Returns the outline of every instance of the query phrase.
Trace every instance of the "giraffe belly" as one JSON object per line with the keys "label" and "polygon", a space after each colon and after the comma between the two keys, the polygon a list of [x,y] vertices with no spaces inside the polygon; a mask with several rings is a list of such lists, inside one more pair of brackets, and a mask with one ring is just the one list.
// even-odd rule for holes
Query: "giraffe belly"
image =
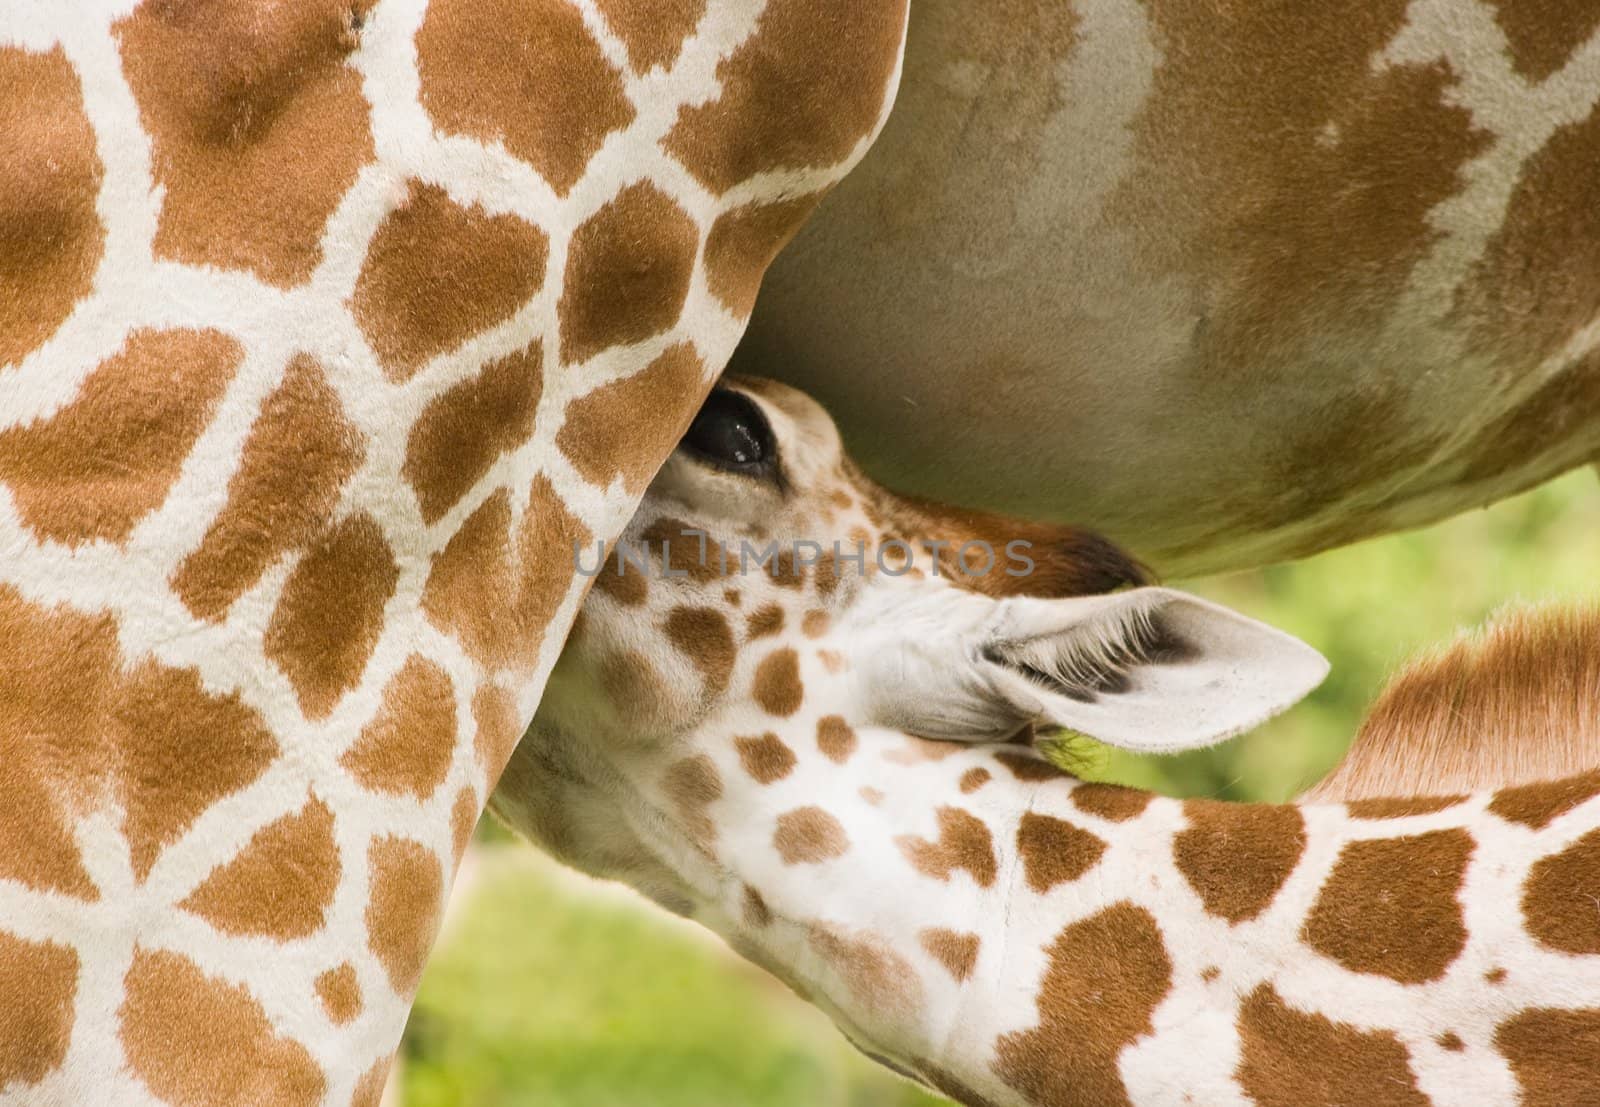
{"label": "giraffe belly", "polygon": [[914,13],[900,100],[879,145],[774,266],[735,367],[793,381],[835,410],[852,452],[887,483],[927,495],[1097,527],[1170,573],[1187,574],[1285,558],[1440,518],[1531,486],[1600,454],[1600,212],[1594,166],[1600,163],[1600,9],[1527,27],[1479,3],[1448,29],[1403,2],[1335,6],[1290,28],[1258,5],[1224,14],[1175,1],[1083,0],[1070,7],[1032,0],[980,29],[954,0],[926,0]]}

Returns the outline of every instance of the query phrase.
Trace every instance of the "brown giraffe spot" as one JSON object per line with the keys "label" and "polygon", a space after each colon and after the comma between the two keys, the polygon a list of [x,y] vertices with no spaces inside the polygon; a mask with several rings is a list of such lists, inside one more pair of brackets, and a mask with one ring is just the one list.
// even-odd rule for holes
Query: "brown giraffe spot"
{"label": "brown giraffe spot", "polygon": [[676,518],[662,517],[652,522],[640,535],[640,544],[652,558],[661,561],[665,575],[683,577],[698,583],[707,583],[738,569],[737,554],[712,541],[703,532]]}
{"label": "brown giraffe spot", "polygon": [[[837,588],[840,579],[837,560],[830,555],[818,561],[815,566],[817,591],[819,596],[825,599],[832,596]],[[820,637],[827,629],[828,617],[826,613],[821,611],[808,612],[806,618],[805,633],[812,637]]]}
{"label": "brown giraffe spot", "polygon": [[522,735],[522,728],[519,724],[520,717],[514,695],[498,685],[486,684],[479,688],[473,699],[472,710],[475,727],[474,747],[477,760],[485,772],[488,784],[491,789],[503,771]]}
{"label": "brown giraffe spot", "polygon": [[911,1016],[921,1006],[922,995],[920,980],[913,966],[878,937],[865,934],[850,934],[815,923],[808,930],[808,943],[841,977],[855,1002],[879,1017],[890,1015]]}
{"label": "brown giraffe spot", "polygon": [[341,697],[357,685],[382,632],[384,607],[394,593],[400,571],[380,526],[366,514],[348,518],[310,548],[287,580],[263,640],[264,655],[282,670],[293,686],[302,710],[311,718],[326,717]]}
{"label": "brown giraffe spot", "polygon": [[718,194],[761,172],[828,166],[844,161],[877,124],[901,49],[906,14],[903,2],[864,8],[850,0],[773,0],[765,9],[751,38],[717,66],[722,95],[709,103],[683,109],[663,145],[705,186]]}
{"label": "brown giraffe spot", "polygon": [[724,590],[723,596],[726,603],[733,608],[739,608],[742,601],[741,593],[736,589],[729,589]]}
{"label": "brown giraffe spot", "polygon": [[480,813],[480,806],[475,793],[471,787],[463,787],[458,793],[452,806],[451,819],[452,850],[455,864],[459,866],[470,841]]}
{"label": "brown giraffe spot", "polygon": [[1365,1032],[1322,1016],[1298,1011],[1286,1005],[1270,984],[1262,984],[1243,1001],[1238,1021],[1242,1055],[1236,1075],[1243,1089],[1259,1107],[1307,1107],[1311,1105],[1380,1104],[1396,1107],[1426,1107],[1429,1101],[1417,1088],[1406,1047],[1389,1031]]}
{"label": "brown giraffe spot", "polygon": [[1030,888],[1038,894],[1045,894],[1058,884],[1076,880],[1098,862],[1106,848],[1106,843],[1095,835],[1066,821],[1033,812],[1026,812],[1020,821],[1017,834],[1017,847],[1023,862],[1025,878]]}
{"label": "brown giraffe spot", "polygon": [[705,396],[708,384],[704,364],[690,341],[675,344],[636,374],[589,391],[569,402],[556,442],[559,449],[587,480],[606,487],[619,476],[630,493],[641,492],[686,431]]}
{"label": "brown giraffe spot", "polygon": [[988,770],[980,767],[975,767],[965,771],[959,781],[959,790],[964,794],[972,794],[984,786],[992,777]]}
{"label": "brown giraffe spot", "polygon": [[1214,981],[1220,977],[1221,971],[1218,966],[1212,965],[1202,970],[1200,977],[1203,982],[1209,983]]}
{"label": "brown giraffe spot", "polygon": [[872,806],[876,806],[880,805],[885,797],[885,795],[881,790],[870,787],[861,787],[858,793],[865,802]]}
{"label": "brown giraffe spot", "polygon": [[819,192],[780,202],[749,205],[723,213],[713,225],[706,242],[705,259],[708,286],[713,294],[730,313],[741,318],[750,316],[764,274],[775,257],[791,240],[824,195]]}
{"label": "brown giraffe spot", "polygon": [[[1471,283],[1462,288],[1459,306],[1470,313],[1485,344],[1501,348],[1531,366],[1558,352],[1572,334],[1600,316],[1600,219],[1589,174],[1600,159],[1600,106],[1596,106],[1584,120],[1564,125],[1525,163],[1498,233],[1489,242]],[[1509,464],[1509,452],[1526,441],[1520,434],[1493,452]],[[1585,397],[1588,412],[1595,411],[1596,394],[1592,387]],[[1591,6],[1589,17],[1600,21]]]}
{"label": "brown giraffe spot", "polygon": [[413,653],[385,687],[379,712],[362,729],[357,741],[340,759],[340,763],[366,789],[397,795],[407,794],[425,800],[446,779],[456,738],[456,709],[454,689],[447,673],[439,665]]}
{"label": "brown giraffe spot", "polygon": [[[121,781],[124,825],[136,874],[143,880],[162,847],[176,840],[192,821],[217,800],[256,779],[276,755],[277,745],[254,711],[242,705],[236,693],[219,697],[205,693],[195,671],[166,669],[148,661],[131,673],[108,710],[103,726]],[[217,735],[227,735],[228,741],[219,744]]]}
{"label": "brown giraffe spot", "polygon": [[1454,1031],[1447,1031],[1435,1037],[1435,1042],[1441,1049],[1451,1052],[1462,1052],[1465,1048],[1465,1042]]}
{"label": "brown giraffe spot", "polygon": [[435,625],[457,636],[468,653],[490,668],[533,665],[548,623],[564,598],[574,573],[573,549],[588,545],[593,537],[567,507],[545,476],[535,476],[515,545],[520,566],[513,566],[510,498],[505,490],[498,491],[470,516],[434,560],[422,596],[423,611]]}
{"label": "brown giraffe spot", "polygon": [[518,653],[517,631],[510,608],[503,599],[514,591],[510,543],[512,518],[509,493],[501,488],[468,517],[434,559],[422,594],[422,609],[433,624],[455,635],[465,650],[476,659],[492,667],[503,667]]}
{"label": "brown giraffe spot", "polygon": [[855,751],[858,745],[858,736],[842,716],[836,715],[827,715],[819,720],[817,726],[817,745],[820,752],[831,761],[837,764],[844,764]]}
{"label": "brown giraffe spot", "polygon": [[944,967],[957,982],[964,982],[970,978],[975,968],[980,948],[980,937],[976,934],[940,928],[929,928],[920,931],[918,936],[920,945]]}
{"label": "brown giraffe spot", "polygon": [[1155,921],[1148,912],[1124,901],[1064,929],[1046,950],[1049,960],[1036,1001],[1041,1024],[1035,1029],[1005,1034],[996,1041],[994,1070],[1006,1083],[1039,1104],[1127,1105],[1129,1100],[1116,1066],[1122,1049],[1152,1030],[1151,1016],[1171,987],[1171,964]]}
{"label": "brown giraffe spot", "polygon": [[1507,1060],[1521,1090],[1521,1107],[1566,1107],[1592,1101],[1595,1089],[1600,1086],[1600,1009],[1563,1010],[1535,1009],[1522,1012],[1498,1026],[1494,1038],[1495,1047]]}
{"label": "brown giraffe spot", "polygon": [[64,607],[45,609],[29,603],[9,587],[0,586],[0,622],[9,632],[0,646],[0,734],[28,736],[9,744],[0,773],[0,875],[89,900],[99,896],[80,860],[70,825],[75,817],[112,799],[123,808],[123,827],[136,877],[144,879],[162,848],[176,840],[209,805],[255,780],[279,752],[276,742],[258,715],[233,693],[218,697],[205,692],[195,671],[170,669],[148,660],[124,671],[111,618],[85,615]]}
{"label": "brown giraffe spot", "polygon": [[621,557],[617,548],[613,547],[599,573],[595,576],[594,589],[626,607],[638,607],[645,603],[648,593],[648,580],[646,572],[640,569],[636,562],[626,561]]}
{"label": "brown giraffe spot", "polygon": [[1129,821],[1142,814],[1154,798],[1154,794],[1146,791],[1119,786],[1099,784],[1078,784],[1070,793],[1072,802],[1080,811],[1115,822]]}
{"label": "brown giraffe spot", "polygon": [[[1487,147],[1492,136],[1475,128],[1471,111],[1452,102],[1457,79],[1445,61],[1375,67],[1372,57],[1405,26],[1409,0],[1331,0],[1311,10],[1254,4],[1210,11],[1185,0],[1152,0],[1148,15],[1163,57],[1136,129],[1138,171],[1128,179],[1114,207],[1119,218],[1144,236],[1151,262],[1181,271],[1232,275],[1208,302],[1199,371],[1243,373],[1266,357],[1309,341],[1311,335],[1382,323],[1387,306],[1396,302],[1415,267],[1440,235],[1428,218],[1433,209],[1463,188],[1462,168]],[[1366,305],[1364,314],[1350,316],[1351,304]],[[1336,303],[1342,312],[1337,323],[1328,314]]]}
{"label": "brown giraffe spot", "polygon": [[384,969],[394,993],[408,999],[415,991],[440,921],[443,906],[444,874],[436,856],[419,842],[387,835],[372,842],[368,848],[369,896],[365,916],[369,948]]}
{"label": "brown giraffe spot", "polygon": [[544,232],[513,214],[491,214],[478,205],[461,207],[438,185],[412,182],[404,202],[386,217],[373,236],[349,305],[388,378],[397,382],[411,379],[429,359],[458,347],[469,338],[505,322],[543,286],[549,244]]}
{"label": "brown giraffe spot", "polygon": [[817,652],[818,659],[828,673],[836,675],[845,671],[848,667],[848,663],[838,651],[825,649]]}
{"label": "brown giraffe spot", "polygon": [[558,307],[561,331],[561,357],[565,365],[585,361],[609,347],[637,343],[669,329],[678,320],[688,294],[700,237],[695,222],[671,196],[645,181],[623,190],[575,230],[568,253],[564,288]]}
{"label": "brown giraffe spot", "polygon": [[1310,947],[1351,971],[1385,976],[1408,985],[1438,979],[1459,954],[1467,938],[1457,894],[1474,848],[1473,838],[1463,830],[1453,829],[1412,836],[1347,842],[1302,929],[1302,938]]}
{"label": "brown giraffe spot", "polygon": [[1458,795],[1440,796],[1419,796],[1365,799],[1349,801],[1345,805],[1348,814],[1353,818],[1367,820],[1377,820],[1434,813],[1462,803],[1466,797]]}
{"label": "brown giraffe spot", "polygon": [[6,46],[0,49],[0,145],[6,152],[0,160],[0,367],[17,362],[53,335],[91,288],[104,248],[105,232],[95,208],[103,172],[93,132],[84,111],[79,80],[63,49],[37,54]]}
{"label": "brown giraffe spot", "polygon": [[440,130],[502,144],[512,155],[530,164],[563,196],[575,185],[607,134],[630,123],[634,117],[620,78],[587,31],[578,10],[559,0],[436,0],[430,3],[416,42],[422,104]]}
{"label": "brown giraffe spot", "polygon": [[849,840],[844,828],[836,818],[817,806],[806,806],[784,813],[778,817],[773,842],[775,848],[785,864],[818,863],[842,856],[849,849]]}
{"label": "brown giraffe spot", "polygon": [[9,484],[22,519],[39,538],[71,544],[99,539],[123,543],[141,518],[164,502],[189,451],[210,420],[244,352],[237,342],[217,331],[162,331],[135,330],[118,353],[100,364],[83,383],[74,399],[50,418],[0,432],[0,479]]}
{"label": "brown giraffe spot", "polygon": [[1522,907],[1529,933],[1543,945],[1576,955],[1600,954],[1600,829],[1588,833],[1561,852],[1541,859],[1532,867],[1523,892]]}
{"label": "brown giraffe spot", "polygon": [[990,830],[984,822],[965,810],[948,806],[940,806],[935,813],[939,829],[939,840],[930,842],[926,839],[909,835],[897,837],[895,841],[901,852],[920,873],[947,882],[953,871],[965,870],[981,888],[994,884],[998,865]]}
{"label": "brown giraffe spot", "polygon": [[726,688],[737,653],[733,633],[725,614],[713,608],[678,606],[669,613],[664,628],[669,641],[690,660],[703,676],[705,683],[704,695],[708,698],[717,696]]}
{"label": "brown giraffe spot", "polygon": [[213,521],[199,547],[180,564],[172,579],[172,587],[190,611],[200,618],[219,621],[238,597],[255,585],[268,567],[282,555],[311,543],[337,505],[342,486],[362,462],[365,450],[359,433],[345,417],[337,394],[329,387],[319,364],[304,354],[289,361],[282,383],[269,395],[245,443],[240,465],[229,482],[227,503]]}
{"label": "brown giraffe spot", "polygon": [[350,1107],[380,1107],[389,1072],[394,1057],[390,1055],[379,1059],[363,1074],[352,1093]]}
{"label": "brown giraffe spot", "polygon": [[780,587],[795,589],[803,588],[807,578],[807,568],[792,550],[783,550],[767,561],[763,567],[769,578]]}
{"label": "brown giraffe spot", "polygon": [[310,936],[322,929],[337,886],[341,867],[338,847],[333,834],[336,819],[330,807],[313,796],[297,813],[284,816],[257,831],[238,854],[215,869],[179,906],[205,919],[218,930],[231,935],[266,937],[282,941]]}
{"label": "brown giraffe spot", "polygon": [[116,693],[114,677],[119,660],[115,625],[109,616],[82,614],[65,607],[45,609],[28,602],[9,585],[0,584],[0,668],[0,728],[5,754],[0,760],[0,876],[39,890],[53,891],[87,900],[98,899],[98,892],[82,863],[71,824],[78,809],[98,798],[107,750],[97,741]]}
{"label": "brown giraffe spot", "polygon": [[1183,805],[1188,826],[1174,838],[1173,856],[1176,866],[1200,898],[1207,913],[1235,924],[1255,917],[1267,909],[1304,854],[1307,839],[1302,814],[1292,805],[1240,804],[1188,799]]}
{"label": "brown giraffe spot", "polygon": [[31,942],[0,930],[0,993],[6,996],[6,1010],[0,1017],[0,1087],[36,1084],[61,1066],[69,1050],[74,1020],[79,957],[70,947],[50,942]]}
{"label": "brown giraffe spot", "polygon": [[702,846],[708,846],[716,839],[716,827],[708,812],[709,807],[721,797],[723,790],[721,778],[714,764],[708,756],[702,754],[677,761],[668,768],[665,778],[665,791],[683,819],[692,838]]}
{"label": "brown giraffe spot", "polygon": [[1500,790],[1494,796],[1487,810],[1506,820],[1540,830],[1557,818],[1600,794],[1600,771],[1594,771],[1557,781],[1543,782]]}
{"label": "brown giraffe spot", "polygon": [[770,653],[759,664],[754,677],[753,694],[757,703],[770,715],[789,716],[798,711],[803,699],[803,688],[799,674],[798,656],[793,649],[783,648]]}
{"label": "brown giraffe spot", "polygon": [[1536,5],[1514,0],[1487,0],[1507,38],[1516,70],[1532,82],[1543,81],[1561,69],[1600,26],[1600,9],[1587,0],[1546,0]]}
{"label": "brown giraffe spot", "polygon": [[746,626],[747,639],[752,640],[777,634],[782,630],[785,620],[784,609],[776,604],[767,604],[748,615]]}
{"label": "brown giraffe spot", "polygon": [[1003,751],[994,754],[996,760],[1005,765],[1016,779],[1026,782],[1036,782],[1056,779],[1069,775],[1041,757],[1025,753]]}
{"label": "brown giraffe spot", "polygon": [[627,47],[633,71],[641,74],[655,67],[670,68],[679,55],[685,39],[693,33],[706,8],[705,0],[597,0],[597,6],[609,25]]}
{"label": "brown giraffe spot", "polygon": [[282,287],[304,283],[323,257],[320,242],[328,219],[374,152],[360,76],[345,63],[358,44],[357,24],[376,0],[318,0],[258,10],[213,2],[145,5],[116,25],[126,75],[152,143],[154,181],[164,194],[154,245],[156,256],[186,263],[252,271],[263,280]]}
{"label": "brown giraffe spot", "polygon": [[334,968],[324,971],[317,976],[314,982],[315,991],[330,1021],[337,1025],[347,1024],[362,1012],[363,1000],[356,972],[350,962],[344,962]]}
{"label": "brown giraffe spot", "polygon": [[542,345],[536,340],[521,351],[488,363],[476,377],[459,383],[429,402],[410,432],[402,474],[417,492],[423,519],[430,525],[436,522],[487,473],[497,459],[521,446],[532,436],[542,380]]}
{"label": "brown giraffe spot", "polygon": [[770,924],[772,917],[770,909],[757,890],[746,884],[743,891],[743,917],[746,925],[755,929],[761,929]]}
{"label": "brown giraffe spot", "polygon": [[[831,617],[827,612],[819,610],[807,611],[802,620],[802,633],[809,638],[819,638],[826,634],[831,624]],[[819,563],[819,585],[822,578],[821,567],[823,563]]]}
{"label": "brown giraffe spot", "polygon": [[162,848],[174,842],[209,806],[257,779],[279,753],[277,743],[256,712],[241,702],[237,692],[218,697],[205,691],[195,670],[170,670],[148,661],[131,673],[108,722],[123,779],[124,826],[135,873],[142,881]]}
{"label": "brown giraffe spot", "polygon": [[193,961],[172,952],[137,949],[124,980],[124,999],[119,1011],[121,1042],[128,1066],[162,1102],[187,1107],[216,1104],[296,1107],[322,1101],[327,1080],[309,1052],[299,1042],[278,1035],[258,1001],[245,988],[205,974]]}
{"label": "brown giraffe spot", "polygon": [[1494,968],[1484,973],[1484,979],[1489,983],[1498,985],[1506,979],[1507,974],[1505,968]]}
{"label": "brown giraffe spot", "polygon": [[792,750],[775,734],[768,732],[757,738],[743,737],[735,739],[735,746],[745,771],[760,784],[770,784],[789,775],[796,765],[796,757]]}

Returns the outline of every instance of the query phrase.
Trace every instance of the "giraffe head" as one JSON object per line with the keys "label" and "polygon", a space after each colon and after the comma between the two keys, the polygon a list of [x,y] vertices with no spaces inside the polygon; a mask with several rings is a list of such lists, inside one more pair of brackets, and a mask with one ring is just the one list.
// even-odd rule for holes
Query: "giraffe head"
{"label": "giraffe head", "polygon": [[[848,759],[864,732],[903,741],[1026,742],[1037,727],[1066,728],[1136,751],[1173,751],[1213,743],[1252,727],[1304,695],[1327,671],[1320,654],[1277,631],[1180,592],[1147,586],[1143,568],[1104,538],[1076,528],[1029,523],[898,496],[870,481],[852,464],[828,415],[809,397],[771,381],[736,378],[713,393],[654,482],[617,546],[579,552],[595,583],[497,803],[503,815],[581,868],[636,880],[650,853],[640,838],[660,834],[702,847],[720,834],[707,812],[722,793],[720,763],[728,755],[760,783],[820,768],[816,786],[857,792],[863,784],[824,771]],[[646,890],[682,911],[700,899],[678,875],[651,863]],[[670,825],[647,830],[611,815],[634,802],[662,814]],[[736,836],[744,813],[727,814],[725,832]]]}
{"label": "giraffe head", "polygon": [[[607,561],[534,719],[490,802],[502,817],[570,864],[626,883],[708,926],[826,1012],[869,1055],[971,1107],[1054,1107],[1067,1103],[1512,1101],[1581,1102],[1595,1084],[1600,962],[1592,896],[1600,887],[1600,773],[1464,795],[1439,795],[1416,783],[1391,796],[1273,806],[1175,799],[1078,780],[1010,740],[1038,725],[1063,725],[1134,749],[1169,750],[1216,741],[1295,701],[1324,675],[1323,659],[1290,637],[1179,593],[1144,586],[1121,592],[1008,584],[946,569],[979,534],[1010,543],[1009,523],[899,499],[858,476],[825,416],[803,396],[745,380],[715,393],[647,494],[623,549]],[[1571,656],[1543,686],[1448,700],[1475,743],[1486,720],[1535,718],[1556,691],[1593,687],[1592,620],[1554,624],[1513,652],[1554,665],[1553,641]],[[1071,530],[1048,531],[1049,581],[1138,582],[1138,569],[1101,541]],[[794,541],[863,543],[865,561],[802,565]],[[772,569],[740,566],[744,543],[779,544]],[[1429,750],[1376,742],[1380,762],[1423,762]],[[1394,695],[1433,702],[1441,680],[1412,676]],[[1471,653],[1439,669],[1459,674]]]}

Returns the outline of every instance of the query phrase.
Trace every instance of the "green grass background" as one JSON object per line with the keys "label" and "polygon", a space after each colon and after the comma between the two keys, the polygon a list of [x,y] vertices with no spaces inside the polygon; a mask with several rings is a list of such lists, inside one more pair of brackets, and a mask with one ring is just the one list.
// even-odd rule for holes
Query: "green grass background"
{"label": "green grass background", "polygon": [[[597,887],[491,832],[484,832],[449,924],[424,979],[404,1047],[397,1101],[407,1107],[922,1107],[943,1102],[912,1089],[858,1056],[819,1014],[691,925],[646,907],[625,890]],[[1182,585],[1297,634],[1323,651],[1334,664],[1329,680],[1302,705],[1257,731],[1218,748],[1164,760],[1100,754],[1093,759],[1093,774],[1174,794],[1284,800],[1332,767],[1381,683],[1408,654],[1444,641],[1511,601],[1600,596],[1600,482],[1586,469],[1511,501],[1424,530],[1363,543],[1301,562]]]}

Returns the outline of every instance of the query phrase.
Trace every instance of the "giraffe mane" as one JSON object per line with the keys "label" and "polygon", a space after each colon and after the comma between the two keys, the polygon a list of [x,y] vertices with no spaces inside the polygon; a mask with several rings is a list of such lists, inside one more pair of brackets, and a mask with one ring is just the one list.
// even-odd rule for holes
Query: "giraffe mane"
{"label": "giraffe mane", "polygon": [[1338,801],[1392,796],[1464,793],[1557,779],[1600,767],[1600,603],[1511,608],[1442,649],[1409,662],[1383,689],[1339,766],[1303,796],[1309,800]]}

